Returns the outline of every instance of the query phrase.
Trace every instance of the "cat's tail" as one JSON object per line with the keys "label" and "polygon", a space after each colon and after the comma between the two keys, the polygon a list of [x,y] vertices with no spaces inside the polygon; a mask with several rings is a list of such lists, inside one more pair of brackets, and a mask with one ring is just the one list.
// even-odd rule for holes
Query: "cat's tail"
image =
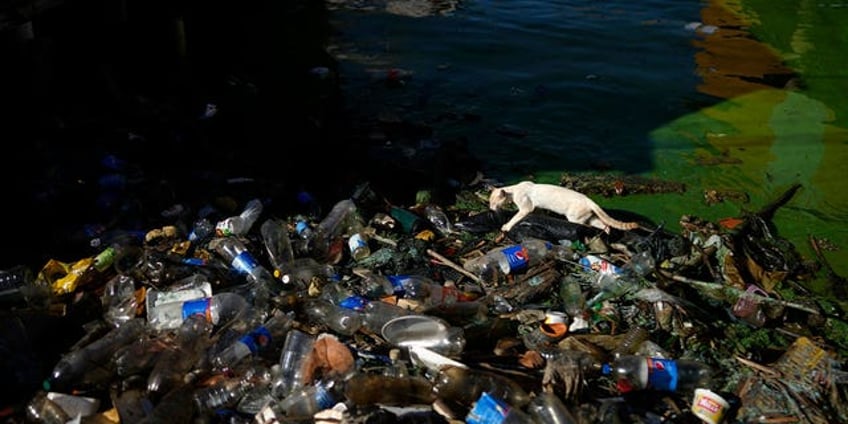
{"label": "cat's tail", "polygon": [[608,215],[600,206],[593,202],[591,206],[592,210],[599,219],[606,225],[613,228],[620,230],[627,231],[637,229],[642,226],[637,222],[625,222],[617,220]]}

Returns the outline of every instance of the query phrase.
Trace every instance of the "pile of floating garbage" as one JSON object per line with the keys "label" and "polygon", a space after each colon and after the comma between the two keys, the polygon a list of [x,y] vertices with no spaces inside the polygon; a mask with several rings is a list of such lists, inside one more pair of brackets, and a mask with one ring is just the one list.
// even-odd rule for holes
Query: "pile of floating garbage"
{"label": "pile of floating garbage", "polygon": [[789,422],[827,423],[848,421],[846,389],[844,322],[833,305],[812,295],[802,283],[829,269],[823,257],[806,261],[772,229],[771,215],[791,198],[796,186],[756,213],[714,223],[691,216],[681,217],[681,234],[650,223],[632,231],[605,230],[574,223],[547,211],[534,211],[505,233],[500,228],[515,211],[488,209],[488,185],[462,191],[451,206],[435,204],[421,191],[414,205],[394,205],[364,183],[326,212],[274,217],[257,197],[230,214],[210,206],[171,215],[173,222],[142,233],[117,229],[96,236],[98,253],[70,262],[51,260],[35,273],[24,266],[3,270],[3,301],[12,315],[61,317],[85,309],[85,335],[60,356],[34,395],[5,413],[7,419],[49,423],[330,422],[606,423]]}

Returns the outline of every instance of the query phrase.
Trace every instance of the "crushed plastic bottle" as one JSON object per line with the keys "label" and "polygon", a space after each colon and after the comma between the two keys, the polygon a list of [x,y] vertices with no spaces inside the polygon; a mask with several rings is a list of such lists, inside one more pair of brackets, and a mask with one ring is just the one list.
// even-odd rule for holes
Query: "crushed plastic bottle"
{"label": "crushed plastic bottle", "polygon": [[251,199],[245,206],[242,212],[238,215],[229,217],[217,223],[215,228],[217,235],[226,237],[231,236],[243,236],[247,234],[263,211],[263,205],[260,199]]}

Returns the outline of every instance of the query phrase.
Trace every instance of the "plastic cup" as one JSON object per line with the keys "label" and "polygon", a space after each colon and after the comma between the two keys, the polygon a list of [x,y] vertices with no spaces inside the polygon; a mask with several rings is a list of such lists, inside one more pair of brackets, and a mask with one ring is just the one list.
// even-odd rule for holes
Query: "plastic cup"
{"label": "plastic cup", "polygon": [[700,388],[695,390],[691,410],[693,414],[708,424],[717,424],[722,422],[725,414],[729,408],[728,402],[718,394],[707,389]]}

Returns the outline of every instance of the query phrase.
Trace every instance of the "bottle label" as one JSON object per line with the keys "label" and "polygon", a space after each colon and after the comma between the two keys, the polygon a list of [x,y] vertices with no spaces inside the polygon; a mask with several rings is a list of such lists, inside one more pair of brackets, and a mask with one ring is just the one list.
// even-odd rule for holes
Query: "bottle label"
{"label": "bottle label", "polygon": [[647,388],[663,391],[673,391],[677,390],[678,376],[677,362],[673,359],[653,358],[646,358],[648,369],[648,383]]}
{"label": "bottle label", "polygon": [[357,233],[350,236],[348,240],[348,244],[351,254],[356,255],[358,250],[369,246],[361,234]]}
{"label": "bottle label", "polygon": [[509,406],[504,402],[491,396],[488,392],[483,392],[472,410],[467,414],[465,422],[468,424],[499,424],[504,422],[506,416],[509,412]]}
{"label": "bottle label", "polygon": [[336,400],[331,391],[319,384],[316,387],[315,400],[317,405],[321,410],[330,409],[336,404]]}
{"label": "bottle label", "polygon": [[182,308],[182,319],[185,320],[190,316],[197,314],[204,315],[209,322],[212,321],[210,304],[211,302],[211,298],[203,298],[184,302]]}
{"label": "bottle label", "polygon": [[593,255],[587,255],[579,260],[580,263],[586,271],[592,270],[602,274],[620,274],[622,273],[621,269],[608,261]]}
{"label": "bottle label", "polygon": [[369,301],[367,298],[360,296],[356,295],[352,295],[347,297],[340,302],[339,301],[339,306],[344,308],[353,310],[358,311],[364,311],[365,307]]}
{"label": "bottle label", "polygon": [[247,251],[243,251],[234,258],[231,264],[233,268],[242,273],[249,274],[259,266],[255,258]]}
{"label": "bottle label", "polygon": [[305,221],[301,220],[296,223],[296,225],[295,229],[297,234],[301,235],[308,229],[309,229],[308,223]]}
{"label": "bottle label", "polygon": [[410,277],[407,275],[389,275],[385,277],[390,281],[394,291],[393,294],[401,297],[405,294],[405,290],[403,285],[403,281],[404,281]]}
{"label": "bottle label", "polygon": [[506,258],[509,265],[509,273],[521,270],[527,266],[529,262],[529,255],[527,249],[520,245],[515,245],[504,248],[501,252]]}
{"label": "bottle label", "polygon": [[260,327],[249,333],[241,338],[240,341],[248,347],[251,353],[256,354],[259,350],[259,349],[267,347],[272,341],[272,337],[270,332],[265,326],[260,326]]}

